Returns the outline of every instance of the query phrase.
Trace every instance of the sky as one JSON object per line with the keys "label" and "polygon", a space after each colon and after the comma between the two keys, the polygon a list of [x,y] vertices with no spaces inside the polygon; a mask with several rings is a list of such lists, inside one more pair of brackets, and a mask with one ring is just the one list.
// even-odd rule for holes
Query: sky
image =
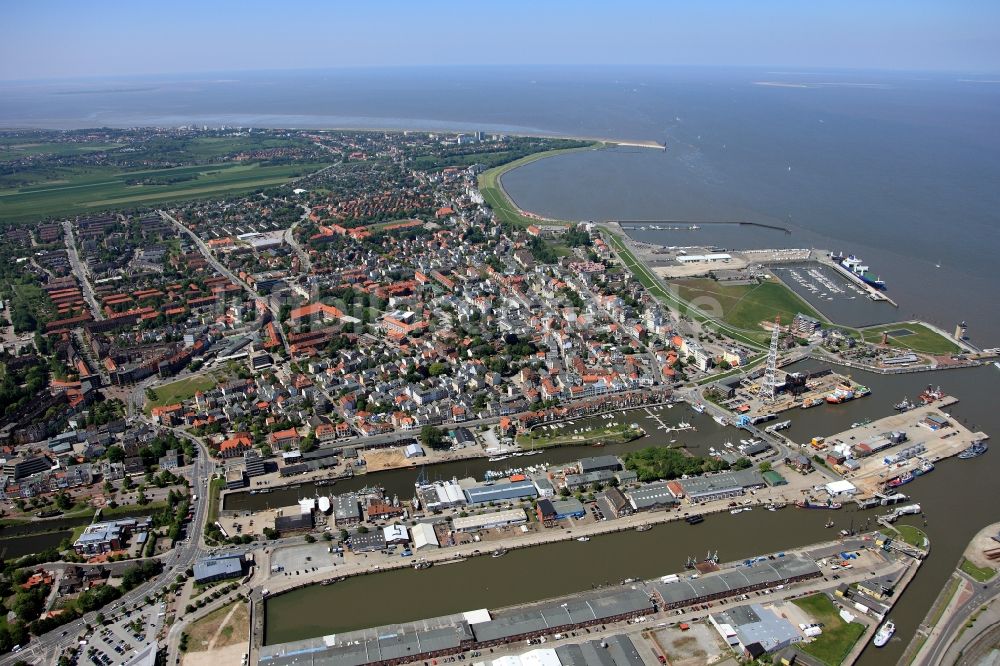
{"label": "sky", "polygon": [[503,2],[398,0],[170,0],[163,2],[92,0],[35,0],[5,3],[0,29],[0,80],[18,80],[280,69],[317,69],[366,66],[571,64],[730,65],[1000,72],[1000,2],[993,0],[706,0],[615,1],[507,0]]}

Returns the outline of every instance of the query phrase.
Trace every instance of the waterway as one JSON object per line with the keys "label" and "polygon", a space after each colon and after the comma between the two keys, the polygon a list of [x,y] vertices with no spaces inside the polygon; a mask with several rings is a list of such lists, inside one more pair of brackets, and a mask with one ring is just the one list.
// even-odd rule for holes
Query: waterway
{"label": "waterway", "polygon": [[72,531],[64,530],[11,537],[0,540],[0,559],[6,560],[36,553],[59,546],[63,539],[71,535]]}
{"label": "waterway", "polygon": [[668,433],[658,429],[658,424],[644,408],[624,412],[616,411],[611,419],[596,417],[573,420],[573,425],[562,425],[562,433],[593,426],[597,428],[613,423],[636,423],[645,430],[646,436],[624,443],[607,445],[603,447],[583,446],[568,446],[544,449],[542,454],[524,457],[512,457],[494,463],[483,458],[444,463],[418,468],[409,468],[365,474],[338,481],[332,486],[316,486],[312,483],[292,484],[300,487],[279,488],[264,494],[234,493],[226,496],[224,510],[258,510],[292,505],[300,498],[323,494],[340,494],[373,485],[383,486],[389,496],[396,495],[402,500],[413,497],[415,480],[422,474],[429,480],[473,477],[482,481],[487,470],[498,471],[547,463],[557,465],[576,461],[583,457],[611,454],[618,455],[646,447],[664,445],[683,446],[696,455],[708,455],[710,447],[719,447],[728,439],[738,438],[736,430],[724,428],[707,415],[694,412],[690,407],[682,403],[670,408],[665,406],[649,408],[650,412],[670,428],[684,421],[695,429]]}
{"label": "waterway", "polygon": [[[514,551],[501,559],[478,558],[422,571],[404,570],[351,579],[331,586],[313,586],[278,596],[268,602],[267,642],[279,642],[344,630],[485,607],[492,608],[544,598],[630,577],[659,575],[679,571],[688,555],[702,557],[707,549],[718,550],[723,561],[787,549],[831,537],[831,531],[822,528],[827,516],[833,516],[838,530],[878,514],[879,510],[860,513],[849,507],[836,514],[788,509],[777,512],[756,511],[738,515],[711,515],[702,525],[667,524],[644,533],[631,532],[595,538],[585,544],[573,541]],[[898,658],[955,565],[969,539],[984,525],[999,519],[995,491],[1000,461],[996,440],[990,453],[970,461],[951,460],[940,462],[932,473],[906,486],[904,491],[923,506],[927,525],[919,515],[901,520],[925,528],[932,542],[932,553],[891,614],[898,625],[896,638],[876,655],[869,649],[863,654],[861,664],[884,664]],[[854,371],[852,378],[873,388],[873,395],[840,406],[827,405],[784,413],[793,423],[784,433],[796,441],[806,441],[814,435],[828,436],[848,428],[852,422],[885,417],[904,395],[914,399],[929,381],[961,399],[948,412],[967,427],[1000,437],[1000,418],[995,409],[1000,380],[1000,373],[991,365],[973,369],[886,376]],[[668,413],[698,426],[697,437],[705,447],[738,436],[686,408],[676,407]],[[569,461],[600,450],[582,446],[524,459],[534,462],[549,455]],[[369,475],[366,481],[398,476],[401,491],[417,475],[415,469]],[[806,370],[830,366],[807,360],[792,369]],[[638,447],[650,444],[639,440],[620,447]],[[662,443],[663,435],[649,435]],[[602,451],[621,452],[611,446]],[[498,465],[484,462],[482,469]]]}

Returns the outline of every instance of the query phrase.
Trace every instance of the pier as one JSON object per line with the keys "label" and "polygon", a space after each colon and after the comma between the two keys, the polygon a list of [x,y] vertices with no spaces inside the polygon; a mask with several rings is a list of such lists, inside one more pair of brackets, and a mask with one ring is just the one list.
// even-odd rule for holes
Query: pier
{"label": "pier", "polygon": [[[820,444],[807,444],[803,446],[831,453],[854,449],[859,444],[876,441],[884,433],[902,433],[906,438],[890,446],[872,451],[869,455],[859,458],[860,467],[853,472],[834,464],[834,470],[839,472],[857,488],[857,501],[864,502],[864,498],[875,497],[882,493],[890,480],[916,471],[915,478],[932,472],[933,463],[955,456],[975,443],[989,438],[985,432],[972,432],[945,412],[945,408],[959,402],[956,397],[946,396],[931,403],[832,435]],[[919,453],[909,456],[900,455],[904,450],[921,449]],[[919,470],[922,464],[931,464],[931,470]],[[888,492],[899,492],[898,486]],[[932,420],[943,420],[943,425]]]}
{"label": "pier", "polygon": [[882,291],[868,284],[855,274],[831,259],[831,252],[817,250],[815,253],[815,259],[825,265],[832,267],[842,275],[846,277],[853,283],[865,290],[871,300],[886,302],[897,308],[899,307],[897,303],[889,297]]}

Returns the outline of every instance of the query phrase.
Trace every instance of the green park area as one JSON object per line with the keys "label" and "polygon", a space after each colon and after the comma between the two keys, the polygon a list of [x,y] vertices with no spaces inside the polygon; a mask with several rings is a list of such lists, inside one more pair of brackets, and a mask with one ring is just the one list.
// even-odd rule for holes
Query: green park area
{"label": "green park area", "polygon": [[486,203],[493,211],[501,221],[524,228],[533,224],[537,224],[541,221],[522,215],[503,190],[500,179],[504,173],[538,160],[572,152],[597,149],[604,146],[600,143],[595,143],[584,147],[578,147],[546,151],[529,155],[483,172],[478,179],[479,189]]}
{"label": "green park area", "polygon": [[203,198],[237,193],[282,184],[293,178],[306,175],[322,168],[323,164],[306,164],[267,166],[256,163],[229,163],[217,165],[202,165],[140,171],[126,171],[110,167],[92,167],[68,169],[52,180],[21,187],[0,187],[0,220],[12,220],[88,212],[139,205],[151,205],[175,200]]}
{"label": "green park area", "polygon": [[218,383],[218,379],[212,375],[197,375],[156,387],[151,389],[152,393],[147,393],[145,408],[147,414],[154,407],[175,404],[191,398],[199,391],[207,391],[215,387]]}
{"label": "green park area", "polygon": [[865,631],[865,625],[855,622],[847,623],[841,618],[837,609],[826,594],[818,593],[792,602],[808,613],[815,622],[822,624],[824,632],[808,643],[800,643],[796,647],[830,666],[839,666]]}
{"label": "green park area", "polygon": [[925,548],[928,541],[925,533],[920,529],[911,525],[902,524],[894,526],[895,531],[904,542],[912,546],[923,549]]}
{"label": "green park area", "polygon": [[996,573],[995,569],[988,567],[979,567],[967,559],[963,558],[960,569],[977,581],[981,583],[990,580]]}
{"label": "green park area", "polygon": [[820,320],[822,316],[790,289],[778,281],[768,281],[758,284],[748,284],[730,285],[707,278],[699,278],[673,281],[678,287],[680,297],[694,306],[711,314],[719,313],[724,321],[738,328],[749,330],[760,330],[761,321],[773,321],[778,316],[784,324],[790,323],[796,314],[801,313]]}
{"label": "green park area", "polygon": [[924,325],[917,322],[904,322],[900,323],[882,325],[861,329],[865,341],[873,343],[880,343],[883,333],[888,333],[888,344],[893,347],[930,354],[943,355],[961,352],[961,348],[953,341]]}
{"label": "green park area", "polygon": [[571,445],[596,444],[615,444],[631,441],[643,436],[644,432],[641,428],[633,424],[614,424],[603,427],[584,430],[580,429],[574,429],[572,425],[564,424],[559,428],[552,430],[545,426],[540,426],[528,432],[518,434],[517,443],[525,450]]}

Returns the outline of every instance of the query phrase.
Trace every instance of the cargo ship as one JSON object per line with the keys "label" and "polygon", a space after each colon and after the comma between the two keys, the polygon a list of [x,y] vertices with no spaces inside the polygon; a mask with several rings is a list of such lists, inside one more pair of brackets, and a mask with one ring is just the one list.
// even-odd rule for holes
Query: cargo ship
{"label": "cargo ship", "polygon": [[886,284],[881,278],[870,271],[868,266],[864,264],[861,259],[852,254],[845,257],[842,253],[838,253],[830,257],[837,263],[865,283],[877,289],[882,290],[886,289]]}
{"label": "cargo ship", "polygon": [[869,395],[871,392],[870,388],[860,385],[853,386],[846,384],[839,384],[832,393],[828,394],[825,398],[826,402],[832,404],[838,404]]}

